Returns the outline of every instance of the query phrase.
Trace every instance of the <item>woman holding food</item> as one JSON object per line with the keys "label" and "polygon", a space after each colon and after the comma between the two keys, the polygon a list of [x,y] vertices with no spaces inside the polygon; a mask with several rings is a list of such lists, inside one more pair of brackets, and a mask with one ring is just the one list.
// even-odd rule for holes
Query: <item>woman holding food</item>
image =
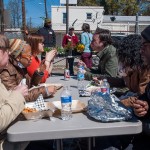
{"label": "woman holding food", "polygon": [[[36,75],[33,80],[30,78],[26,71],[26,67],[31,63],[31,49],[30,45],[26,44],[25,41],[23,41],[19,39],[11,39],[10,42],[10,48],[11,48],[10,52],[10,56],[8,65],[3,69],[0,75],[0,79],[7,89],[7,90],[11,90],[15,89],[15,87],[22,83],[23,78],[24,79],[26,79],[26,83],[23,83],[23,84],[27,84],[30,89],[35,83],[38,84],[38,77],[40,82],[40,75],[38,71],[34,73],[36,73]],[[42,86],[29,90],[29,94],[26,96],[25,97],[26,101],[35,101],[39,96],[41,94],[44,96],[42,97],[47,97],[54,94],[56,91],[56,90],[55,86],[51,86],[45,87],[46,86]],[[37,80],[34,80],[37,78],[35,77],[38,76]]]}

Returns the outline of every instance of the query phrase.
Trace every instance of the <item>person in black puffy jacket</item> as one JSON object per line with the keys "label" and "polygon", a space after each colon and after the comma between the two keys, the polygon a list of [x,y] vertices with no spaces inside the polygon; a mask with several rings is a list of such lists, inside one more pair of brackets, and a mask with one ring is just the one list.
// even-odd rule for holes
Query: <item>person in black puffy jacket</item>
{"label": "person in black puffy jacket", "polygon": [[[55,47],[56,45],[56,36],[54,30],[52,29],[51,20],[47,18],[45,20],[44,27],[43,27],[38,30],[38,34],[43,36],[44,37],[44,41],[43,44],[44,42],[44,47]],[[44,51],[41,55],[41,59],[42,61],[45,57],[45,53]]]}

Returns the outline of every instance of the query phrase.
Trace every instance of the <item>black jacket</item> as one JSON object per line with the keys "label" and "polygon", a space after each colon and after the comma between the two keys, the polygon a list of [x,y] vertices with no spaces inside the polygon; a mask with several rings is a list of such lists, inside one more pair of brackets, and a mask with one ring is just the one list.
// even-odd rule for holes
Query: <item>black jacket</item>
{"label": "black jacket", "polygon": [[52,29],[47,27],[42,27],[44,28],[40,28],[38,31],[38,34],[42,35],[44,38],[44,47],[55,47],[56,45],[56,37],[55,33]]}

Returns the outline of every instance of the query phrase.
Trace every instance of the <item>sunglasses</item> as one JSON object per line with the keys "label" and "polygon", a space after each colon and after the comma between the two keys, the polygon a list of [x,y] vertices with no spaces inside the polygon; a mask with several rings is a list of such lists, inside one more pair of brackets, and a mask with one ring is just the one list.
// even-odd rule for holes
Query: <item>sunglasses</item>
{"label": "sunglasses", "polygon": [[31,54],[22,54],[21,57],[22,58],[30,60],[31,58]]}

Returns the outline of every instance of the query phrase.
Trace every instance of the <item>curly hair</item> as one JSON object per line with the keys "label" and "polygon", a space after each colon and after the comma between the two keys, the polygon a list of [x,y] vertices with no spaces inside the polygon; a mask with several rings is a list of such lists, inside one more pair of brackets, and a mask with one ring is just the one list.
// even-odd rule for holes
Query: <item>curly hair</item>
{"label": "curly hair", "polygon": [[140,35],[132,34],[134,35],[129,35],[122,40],[118,48],[118,55],[119,63],[120,61],[123,65],[123,67],[128,67],[132,68],[137,67],[135,68],[139,67],[142,67],[143,65],[143,60],[142,62],[140,51],[142,42],[141,38],[142,39]]}

